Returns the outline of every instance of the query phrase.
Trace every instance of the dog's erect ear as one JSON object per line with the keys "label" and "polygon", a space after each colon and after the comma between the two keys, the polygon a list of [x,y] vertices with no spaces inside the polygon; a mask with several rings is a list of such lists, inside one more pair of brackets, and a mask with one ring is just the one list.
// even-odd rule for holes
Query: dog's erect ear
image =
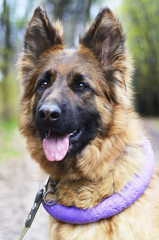
{"label": "dog's erect ear", "polygon": [[95,20],[88,30],[86,32],[84,37],[80,38],[80,44],[81,44],[88,48],[92,50],[102,65],[105,65],[113,63],[124,51],[124,42],[125,38],[122,32],[121,26],[113,14],[108,8],[104,8],[97,16]]}
{"label": "dog's erect ear", "polygon": [[58,46],[63,44],[63,37],[61,33],[62,31],[62,27],[58,26],[59,27],[54,27],[50,22],[45,11],[44,11],[42,7],[38,7],[34,12],[33,16],[30,21],[26,31],[24,42],[24,46],[25,52],[34,54],[34,56],[38,57],[43,52],[54,46]]}

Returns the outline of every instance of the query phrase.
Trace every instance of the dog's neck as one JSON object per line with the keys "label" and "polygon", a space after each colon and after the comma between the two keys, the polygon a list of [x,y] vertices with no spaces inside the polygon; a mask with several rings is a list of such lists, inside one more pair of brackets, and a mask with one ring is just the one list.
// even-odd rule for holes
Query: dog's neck
{"label": "dog's neck", "polygon": [[[59,220],[70,223],[77,224],[81,224],[93,222],[97,221],[103,218],[107,218],[116,214],[120,212],[124,209],[128,207],[134,202],[136,201],[149,185],[153,173],[154,167],[154,157],[151,145],[148,140],[144,137],[144,143],[143,147],[145,159],[145,163],[144,168],[141,174],[136,176],[134,181],[131,182],[125,186],[121,193],[116,193],[109,197],[105,199],[100,203],[96,206],[91,209],[84,210],[74,207],[68,207],[58,204],[53,205],[55,206],[49,206],[44,203],[44,207],[49,214]],[[67,196],[70,198],[72,196]]]}

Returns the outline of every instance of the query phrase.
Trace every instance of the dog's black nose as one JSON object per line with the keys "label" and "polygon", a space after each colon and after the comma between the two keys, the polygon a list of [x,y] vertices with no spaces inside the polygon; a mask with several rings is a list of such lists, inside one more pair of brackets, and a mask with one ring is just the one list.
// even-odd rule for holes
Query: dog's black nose
{"label": "dog's black nose", "polygon": [[44,121],[55,121],[59,120],[61,114],[61,110],[58,106],[54,104],[55,105],[49,104],[46,104],[42,105],[39,109],[38,114],[41,120]]}

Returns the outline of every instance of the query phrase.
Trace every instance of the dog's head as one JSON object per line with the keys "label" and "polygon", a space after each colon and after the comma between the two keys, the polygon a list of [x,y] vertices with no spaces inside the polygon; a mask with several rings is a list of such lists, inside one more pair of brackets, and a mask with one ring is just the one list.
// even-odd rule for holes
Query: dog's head
{"label": "dog's head", "polygon": [[[45,12],[42,8],[37,8],[27,28],[24,43],[24,50],[19,62],[19,75],[22,82],[22,87],[20,127],[27,139],[29,149],[33,157],[40,162],[42,166],[46,169],[51,166],[52,162],[62,160],[66,163],[66,159],[72,156],[76,156],[93,143],[97,139],[103,139],[110,136],[114,129],[115,115],[118,110],[124,108],[129,110],[130,102],[128,97],[129,93],[129,80],[131,71],[127,55],[124,44],[125,39],[120,24],[109,9],[105,8],[100,12],[91,26],[86,31],[85,35],[80,38],[79,47],[77,50],[66,50],[63,41],[62,28],[59,22],[52,26]],[[120,131],[121,125],[119,129],[114,131]]]}

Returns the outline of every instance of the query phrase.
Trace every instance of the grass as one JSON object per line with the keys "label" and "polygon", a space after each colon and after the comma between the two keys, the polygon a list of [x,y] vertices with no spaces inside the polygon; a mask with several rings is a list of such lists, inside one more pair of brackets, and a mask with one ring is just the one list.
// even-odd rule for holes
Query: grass
{"label": "grass", "polygon": [[19,133],[18,128],[17,121],[18,120],[14,119],[10,121],[0,121],[0,161],[5,161],[18,158],[20,157],[20,153],[19,148],[20,148],[19,143]]}

